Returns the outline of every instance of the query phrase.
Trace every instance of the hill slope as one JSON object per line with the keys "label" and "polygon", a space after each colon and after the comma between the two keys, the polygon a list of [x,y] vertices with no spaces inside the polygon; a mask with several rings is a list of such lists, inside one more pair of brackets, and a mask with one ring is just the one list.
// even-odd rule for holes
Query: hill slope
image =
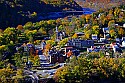
{"label": "hill slope", "polygon": [[87,7],[92,8],[96,10],[100,9],[101,8],[105,8],[105,9],[118,6],[125,3],[125,0],[73,0],[82,7]]}
{"label": "hill slope", "polygon": [[41,13],[54,12],[58,11],[62,11],[66,9],[73,10],[82,10],[82,9],[78,4],[71,0],[71,1],[66,0],[59,2],[60,0],[55,1],[57,0],[1,0],[0,3],[0,28],[4,29],[8,27],[15,27],[19,24],[24,24],[28,21],[30,21],[35,22],[38,14]]}

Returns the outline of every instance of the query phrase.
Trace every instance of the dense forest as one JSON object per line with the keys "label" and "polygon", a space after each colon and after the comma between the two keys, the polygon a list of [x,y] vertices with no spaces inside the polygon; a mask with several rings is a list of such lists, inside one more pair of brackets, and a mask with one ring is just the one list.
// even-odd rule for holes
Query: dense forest
{"label": "dense forest", "polygon": [[55,1],[57,0],[0,0],[0,13],[1,11],[0,16],[0,28],[4,29],[8,27],[15,27],[20,24],[22,24],[22,25],[26,23],[28,21],[36,22],[37,21],[37,17],[42,13],[46,13],[45,14],[49,12],[53,12],[67,10],[81,10],[82,8],[76,3],[72,0],[62,0],[64,1],[59,0]]}

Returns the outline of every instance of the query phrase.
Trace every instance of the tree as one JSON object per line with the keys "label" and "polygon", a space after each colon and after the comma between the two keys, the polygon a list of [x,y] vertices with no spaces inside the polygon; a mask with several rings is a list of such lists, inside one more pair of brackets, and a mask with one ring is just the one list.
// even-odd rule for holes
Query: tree
{"label": "tree", "polygon": [[28,22],[23,26],[25,30],[26,29],[32,30],[33,26],[32,27],[33,23],[32,22]]}
{"label": "tree", "polygon": [[16,29],[12,27],[9,27],[5,29],[3,33],[6,37],[7,41],[5,42],[14,41],[14,44],[17,39],[17,36]]}
{"label": "tree", "polygon": [[7,45],[1,45],[0,48],[0,62],[3,58],[3,53],[8,50],[8,49]]}
{"label": "tree", "polygon": [[85,39],[90,39],[92,37],[90,37],[92,33],[91,30],[89,30],[85,32]]}
{"label": "tree", "polygon": [[58,44],[60,48],[64,46],[68,41],[70,39],[67,38],[62,39],[59,43],[58,41]]}
{"label": "tree", "polygon": [[22,25],[18,25],[16,29],[21,30],[23,29],[23,26]]}
{"label": "tree", "polygon": [[29,42],[33,42],[33,37],[36,35],[37,31],[38,30],[25,30],[25,32],[23,32],[27,35],[25,36],[29,38]]}
{"label": "tree", "polygon": [[16,53],[13,57],[14,63],[15,61],[15,66],[20,67],[21,67],[23,63],[22,56],[24,56],[19,53]]}
{"label": "tree", "polygon": [[33,64],[35,66],[39,66],[40,64],[40,59],[38,55],[35,56],[31,55],[29,59],[30,59],[30,60]]}
{"label": "tree", "polygon": [[48,40],[47,39],[46,44],[50,44],[51,46],[51,47],[57,44],[56,43],[54,40]]}
{"label": "tree", "polygon": [[48,53],[51,48],[51,45],[50,44],[46,44],[45,47],[44,52],[47,57],[48,55]]}
{"label": "tree", "polygon": [[56,24],[59,25],[61,24],[61,19],[59,17],[56,21]]}
{"label": "tree", "polygon": [[117,17],[118,17],[118,16],[120,12],[120,10],[117,6],[114,11],[114,16]]}
{"label": "tree", "polygon": [[99,32],[99,27],[100,26],[96,25],[92,27],[92,32],[93,34],[97,34],[98,36]]}
{"label": "tree", "polygon": [[57,82],[66,83],[86,83],[91,82],[89,83],[95,82],[97,83],[104,80],[107,81],[112,80],[109,82],[117,82],[115,81],[119,82],[123,79],[121,78],[125,78],[124,74],[125,68],[124,70],[125,65],[122,65],[125,63],[124,60],[125,60],[124,58],[120,59],[110,58],[103,57],[99,58],[100,57],[96,58],[90,59],[86,57],[80,57],[78,58],[74,57],[63,67],[58,69],[56,72],[54,76],[54,78]]}
{"label": "tree", "polygon": [[109,31],[109,33],[111,36],[112,37],[117,38],[117,34],[114,29],[113,29]]}
{"label": "tree", "polygon": [[13,69],[10,68],[10,63],[9,65],[8,63],[7,68],[0,69],[0,79],[2,83],[8,83],[6,82],[12,83],[12,80],[8,80],[12,78],[11,77],[14,73]]}
{"label": "tree", "polygon": [[123,28],[119,28],[118,33],[119,35],[123,36],[125,33],[124,34],[124,29]]}
{"label": "tree", "polygon": [[76,38],[78,38],[78,35],[76,33],[71,37],[75,39]]}
{"label": "tree", "polygon": [[13,76],[12,78],[14,81],[14,83],[23,83],[24,81],[25,76],[24,75],[24,70],[22,69],[18,69],[16,72],[16,76]]}
{"label": "tree", "polygon": [[86,15],[85,17],[86,19],[86,21],[88,24],[91,17],[91,15]]}
{"label": "tree", "polygon": [[69,26],[66,26],[65,29],[66,34],[69,36],[73,35],[74,33],[74,28]]}
{"label": "tree", "polygon": [[47,33],[45,29],[46,28],[41,27],[38,31],[40,33],[44,35],[48,34]]}
{"label": "tree", "polygon": [[115,22],[116,21],[112,20],[108,22],[108,27],[111,28],[109,27],[114,27],[115,26]]}

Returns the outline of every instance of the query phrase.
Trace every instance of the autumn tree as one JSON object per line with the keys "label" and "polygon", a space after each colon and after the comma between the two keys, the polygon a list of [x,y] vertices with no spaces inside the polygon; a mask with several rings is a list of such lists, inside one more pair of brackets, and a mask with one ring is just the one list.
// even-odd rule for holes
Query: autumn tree
{"label": "autumn tree", "polygon": [[92,27],[92,32],[93,34],[97,34],[98,36],[99,32],[99,27],[100,26],[96,25]]}
{"label": "autumn tree", "polygon": [[16,29],[21,30],[23,29],[23,26],[22,25],[18,25]]}
{"label": "autumn tree", "polygon": [[78,38],[78,35],[76,33],[71,37],[74,38]]}
{"label": "autumn tree", "polygon": [[85,17],[86,19],[86,21],[88,24],[91,17],[91,15],[86,15]]}
{"label": "autumn tree", "polygon": [[51,47],[57,44],[56,43],[54,40],[48,40],[47,39],[46,44],[50,44]]}
{"label": "autumn tree", "polygon": [[15,63],[14,63],[16,67],[21,67],[23,63],[22,56],[24,56],[20,54],[22,53],[16,53],[13,57],[13,59]]}
{"label": "autumn tree", "polygon": [[8,80],[12,78],[11,77],[14,73],[13,69],[9,66],[11,65],[9,64],[8,63],[7,68],[0,69],[0,81],[3,83],[8,83],[6,82],[12,83],[12,80]]}
{"label": "autumn tree", "polygon": [[114,27],[115,27],[115,22],[116,21],[112,20],[108,22],[108,26],[109,28]]}
{"label": "autumn tree", "polygon": [[32,22],[28,22],[23,26],[25,30],[26,29],[32,30],[33,26],[32,27],[33,23]]}
{"label": "autumn tree", "polygon": [[109,31],[109,33],[111,36],[112,37],[117,38],[117,34],[114,29],[113,29]]}
{"label": "autumn tree", "polygon": [[[93,81],[97,83],[103,80],[107,81],[111,80],[113,82],[117,82],[115,81],[119,82],[123,79],[120,78],[125,78],[124,73],[125,75],[124,70],[125,72],[124,68],[125,66],[121,64],[124,64],[125,63],[123,57],[122,59],[106,58],[107,57],[96,58],[90,59],[86,57],[82,57],[76,58],[75,56],[63,67],[58,69],[55,74],[54,76],[54,80],[55,78],[56,82],[69,83],[69,82],[71,83],[75,82],[76,83],[84,83],[93,82]],[[123,66],[118,66],[121,65]],[[95,78],[96,76],[96,80]],[[117,79],[118,78],[120,79]]]}
{"label": "autumn tree", "polygon": [[51,48],[51,45],[50,44],[46,44],[45,47],[44,52],[47,57],[48,55],[48,53]]}
{"label": "autumn tree", "polygon": [[69,39],[67,38],[62,39],[59,43],[58,41],[58,44],[60,48],[64,46],[65,46]]}
{"label": "autumn tree", "polygon": [[48,34],[47,33],[44,27],[42,27],[37,31],[40,33],[44,35]]}
{"label": "autumn tree", "polygon": [[5,29],[3,33],[7,40],[6,42],[13,41],[14,41],[14,44],[17,39],[17,36],[16,29],[12,27],[9,27]]}
{"label": "autumn tree", "polygon": [[37,30],[25,30],[25,32],[23,32],[27,35],[25,36],[29,38],[29,42],[33,42],[34,41],[33,38],[36,34],[37,32]]}
{"label": "autumn tree", "polygon": [[3,58],[3,53],[8,50],[8,49],[7,45],[1,45],[0,48],[0,60],[4,59]]}
{"label": "autumn tree", "polygon": [[124,29],[122,28],[118,28],[118,33],[121,37],[122,36],[125,34],[124,32]]}

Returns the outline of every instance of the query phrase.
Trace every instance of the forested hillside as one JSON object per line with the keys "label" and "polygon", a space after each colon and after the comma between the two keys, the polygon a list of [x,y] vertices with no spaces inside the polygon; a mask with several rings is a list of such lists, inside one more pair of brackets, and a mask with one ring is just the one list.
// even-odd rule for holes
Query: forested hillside
{"label": "forested hillside", "polygon": [[113,7],[115,7],[121,5],[125,3],[125,0],[73,0],[77,2],[76,3],[80,5],[82,7],[87,7],[92,8],[96,10],[99,10],[101,8],[107,9],[108,8],[109,9]]}
{"label": "forested hillside", "polygon": [[38,15],[42,13],[53,12],[57,11],[70,10],[79,10],[83,9],[72,0],[62,0],[64,1],[58,0],[0,0],[0,27],[2,29],[4,29],[8,27],[16,27],[17,25],[22,24],[22,25],[26,23],[28,21],[30,21],[35,22]]}

